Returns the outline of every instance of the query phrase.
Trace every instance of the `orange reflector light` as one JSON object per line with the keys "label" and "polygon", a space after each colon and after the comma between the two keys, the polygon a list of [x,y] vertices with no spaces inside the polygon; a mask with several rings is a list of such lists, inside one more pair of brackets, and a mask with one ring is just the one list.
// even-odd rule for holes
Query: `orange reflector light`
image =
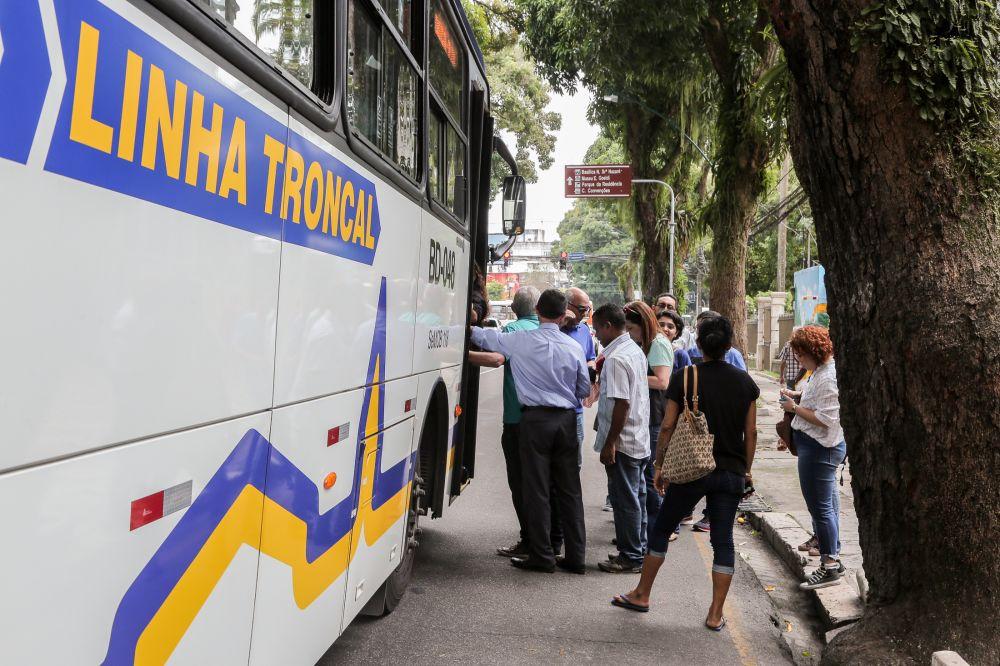
{"label": "orange reflector light", "polygon": [[331,472],[325,477],[323,485],[324,485],[324,488],[328,490],[333,487],[337,480],[337,476],[335,472]]}
{"label": "orange reflector light", "polygon": [[460,405],[456,405],[454,412],[456,418],[460,416],[462,416],[461,415],[463,411],[461,406]]}

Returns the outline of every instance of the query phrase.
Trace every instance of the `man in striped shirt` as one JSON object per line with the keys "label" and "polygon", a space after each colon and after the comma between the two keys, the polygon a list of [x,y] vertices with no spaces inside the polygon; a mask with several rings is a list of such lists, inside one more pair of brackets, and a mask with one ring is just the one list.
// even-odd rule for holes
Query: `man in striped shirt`
{"label": "man in striped shirt", "polygon": [[649,397],[647,375],[647,360],[643,351],[625,331],[625,314],[618,305],[606,304],[594,311],[593,320],[597,336],[604,348],[604,360],[600,377],[600,396],[598,406],[598,428],[595,446],[607,471],[614,515],[618,554],[598,564],[602,570],[613,573],[635,573],[640,571],[646,548],[647,519],[644,469],[650,454],[649,419]]}

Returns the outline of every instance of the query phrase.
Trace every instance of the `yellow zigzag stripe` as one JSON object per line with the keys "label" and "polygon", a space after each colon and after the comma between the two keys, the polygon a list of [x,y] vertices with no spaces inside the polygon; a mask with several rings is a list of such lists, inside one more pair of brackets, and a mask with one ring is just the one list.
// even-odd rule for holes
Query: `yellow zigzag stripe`
{"label": "yellow zigzag stripe", "polygon": [[375,473],[377,438],[372,436],[378,432],[379,358],[376,364],[365,431],[366,438],[361,478],[358,513],[350,533],[311,563],[306,561],[307,526],[304,522],[252,486],[246,485],[137,641],[135,664],[162,664],[167,661],[242,545],[246,544],[292,568],[293,597],[298,608],[305,609],[344,572],[358,549],[362,531],[369,547],[378,541],[405,512],[411,487],[409,482],[375,511],[371,506]]}

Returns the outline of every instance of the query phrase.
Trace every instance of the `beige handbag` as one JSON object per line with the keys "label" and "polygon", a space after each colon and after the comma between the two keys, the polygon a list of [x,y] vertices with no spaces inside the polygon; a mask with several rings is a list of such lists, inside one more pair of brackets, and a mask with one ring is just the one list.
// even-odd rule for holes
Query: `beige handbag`
{"label": "beige handbag", "polygon": [[[709,432],[705,415],[698,410],[698,377],[697,366],[685,366],[683,381],[683,411],[679,418],[665,454],[661,470],[662,477],[670,483],[687,483],[700,479],[712,472],[717,467],[713,454],[714,436]],[[693,368],[694,377],[693,384],[693,408],[689,409],[687,396],[688,382],[688,370]]]}

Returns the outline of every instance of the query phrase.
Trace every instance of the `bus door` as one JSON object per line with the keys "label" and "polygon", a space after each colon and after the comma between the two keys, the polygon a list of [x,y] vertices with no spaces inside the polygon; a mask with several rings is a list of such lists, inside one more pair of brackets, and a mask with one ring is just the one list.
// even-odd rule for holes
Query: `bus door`
{"label": "bus door", "polygon": [[[475,272],[474,267],[478,266],[483,276],[487,274],[489,197],[491,165],[493,153],[493,139],[494,119],[488,112],[486,90],[473,88],[470,101],[470,158],[469,162],[470,226],[470,245],[472,249],[469,274],[470,296],[473,288]],[[455,454],[450,493],[452,498],[458,496],[464,487],[475,475],[476,430],[478,413],[480,368],[464,363],[460,399],[461,411],[455,430]],[[471,309],[466,305],[466,313]]]}

